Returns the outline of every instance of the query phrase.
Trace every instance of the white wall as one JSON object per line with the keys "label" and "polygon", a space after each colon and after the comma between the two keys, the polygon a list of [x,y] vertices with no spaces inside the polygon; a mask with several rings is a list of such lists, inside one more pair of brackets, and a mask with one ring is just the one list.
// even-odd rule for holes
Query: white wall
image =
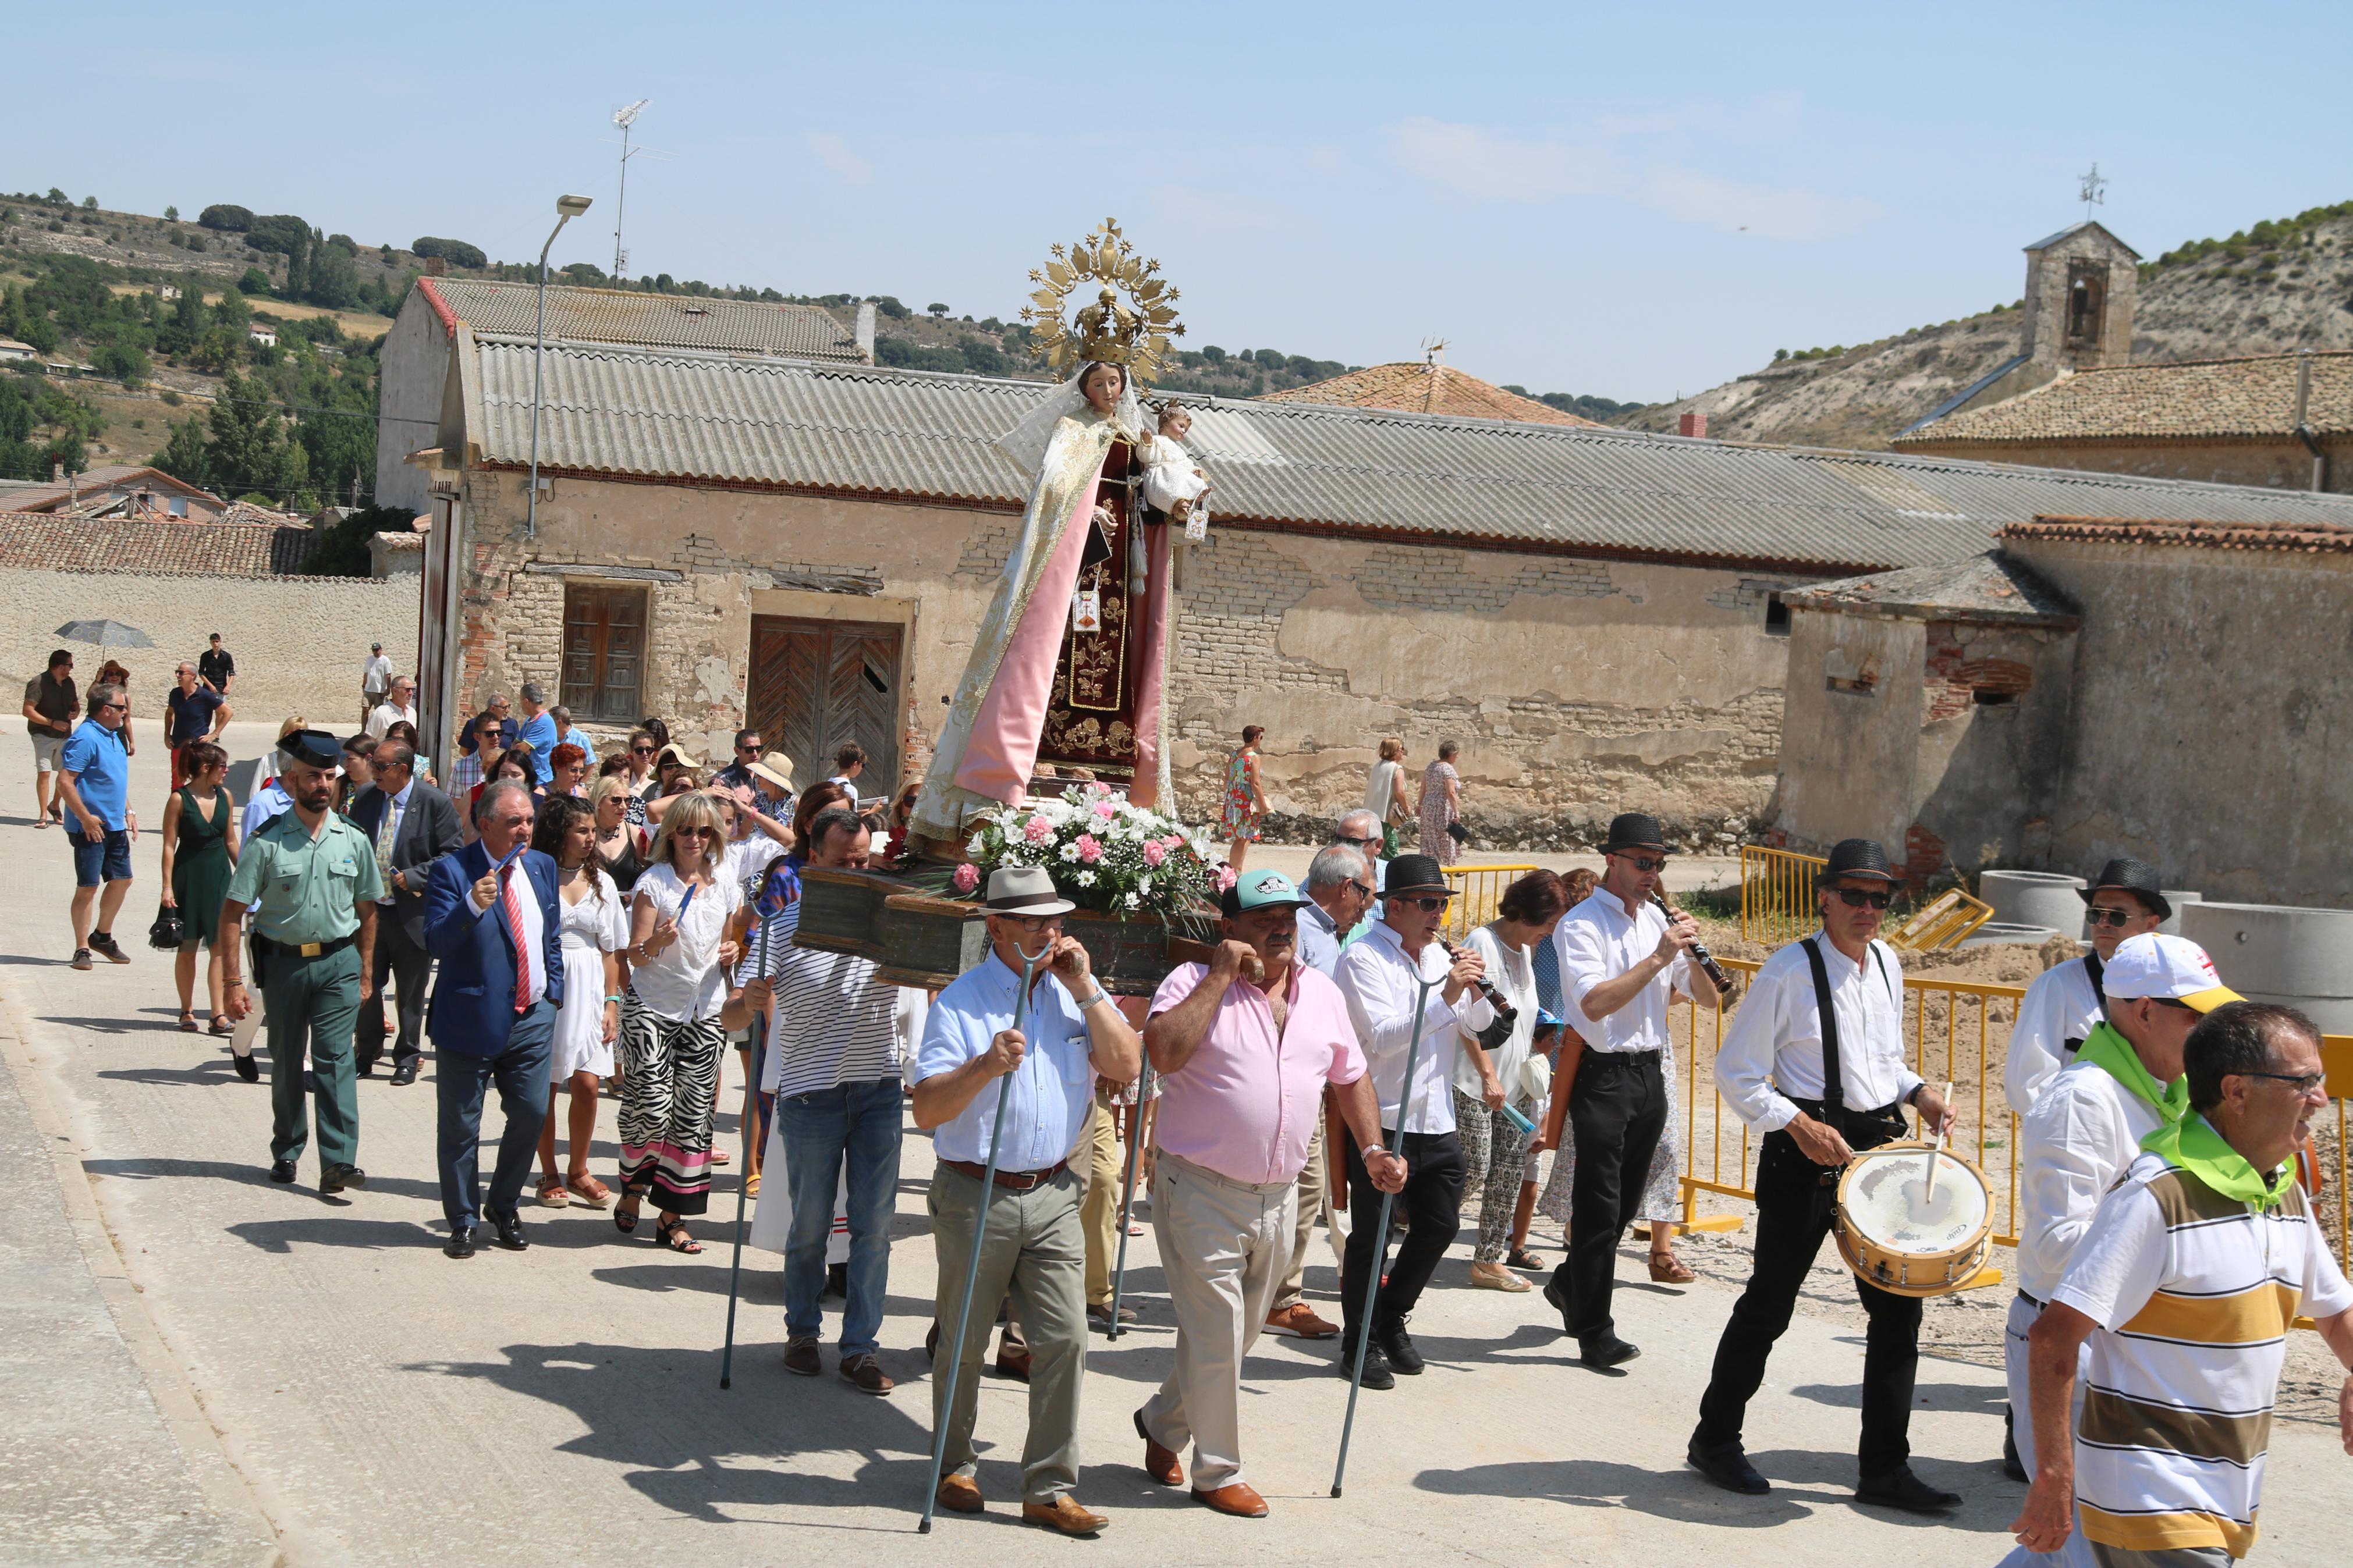
{"label": "white wall", "polygon": [[422,293],[413,287],[380,351],[381,374],[377,463],[375,479],[377,505],[403,506],[417,513],[426,512],[428,479],[424,472],[404,463],[408,453],[435,446],[448,359],[448,339],[438,317]]}

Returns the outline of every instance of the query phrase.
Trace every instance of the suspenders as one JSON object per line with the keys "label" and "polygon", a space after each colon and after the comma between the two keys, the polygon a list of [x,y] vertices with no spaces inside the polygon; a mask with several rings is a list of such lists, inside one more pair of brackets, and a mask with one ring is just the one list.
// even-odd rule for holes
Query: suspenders
{"label": "suspenders", "polygon": [[[2097,952],[2085,955],[2084,961],[2086,974],[2094,994],[2095,1004],[2101,1010],[2105,1010],[2104,965]],[[2078,1052],[2083,1043],[2082,1037],[2071,1037],[2063,1040],[2063,1050],[2071,1058]]]}

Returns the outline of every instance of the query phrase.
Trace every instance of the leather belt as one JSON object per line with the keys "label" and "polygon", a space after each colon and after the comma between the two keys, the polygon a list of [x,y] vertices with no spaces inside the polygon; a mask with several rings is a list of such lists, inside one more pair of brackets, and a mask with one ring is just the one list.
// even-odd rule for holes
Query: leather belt
{"label": "leather belt", "polygon": [[290,957],[315,958],[332,954],[352,944],[356,939],[356,933],[350,933],[341,938],[321,942],[290,943],[258,935],[253,939],[263,952],[281,953]]}
{"label": "leather belt", "polygon": [[[995,1184],[1005,1189],[1019,1192],[1030,1191],[1048,1183],[1069,1166],[1066,1159],[1041,1170],[1019,1172],[997,1171],[994,1177]],[[984,1164],[953,1160],[942,1160],[941,1164],[977,1181],[983,1180],[988,1173]]]}
{"label": "leather belt", "polygon": [[2047,1309],[2047,1302],[2033,1296],[2022,1289],[2017,1290],[2018,1297],[2026,1301],[2039,1311]]}

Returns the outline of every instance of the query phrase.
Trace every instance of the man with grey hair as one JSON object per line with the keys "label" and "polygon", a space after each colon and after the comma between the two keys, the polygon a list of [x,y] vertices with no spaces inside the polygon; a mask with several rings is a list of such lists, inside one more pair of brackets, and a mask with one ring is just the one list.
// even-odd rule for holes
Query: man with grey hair
{"label": "man with grey hair", "polygon": [[518,739],[533,749],[531,753],[539,785],[543,788],[552,781],[551,753],[559,742],[556,721],[547,708],[543,690],[535,682],[524,682],[518,690],[523,714]]}

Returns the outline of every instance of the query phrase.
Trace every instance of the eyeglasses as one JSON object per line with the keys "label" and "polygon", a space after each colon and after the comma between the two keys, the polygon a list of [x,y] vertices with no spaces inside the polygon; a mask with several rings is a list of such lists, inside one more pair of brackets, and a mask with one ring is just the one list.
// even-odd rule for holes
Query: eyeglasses
{"label": "eyeglasses", "polygon": [[2257,1071],[2250,1071],[2237,1076],[2271,1079],[2291,1085],[2299,1097],[2307,1096],[2326,1083],[2327,1076],[2326,1072],[2298,1075]]}
{"label": "eyeglasses", "polygon": [[1040,934],[1049,930],[1060,930],[1064,922],[1061,914],[1045,916],[1021,916],[1001,917],[1012,919],[1026,932],[1031,934]]}
{"label": "eyeglasses", "polygon": [[1665,858],[1641,857],[1626,855],[1616,856],[1640,872],[1652,874],[1662,872],[1668,863]]}
{"label": "eyeglasses", "polygon": [[1840,900],[1850,908],[1861,909],[1866,906],[1878,910],[1886,910],[1893,902],[1893,895],[1883,892],[1872,892],[1861,889],[1841,888],[1832,889]]}
{"label": "eyeglasses", "polygon": [[1369,884],[1351,879],[1345,884],[1364,898],[1370,899],[1376,897],[1376,889]]}
{"label": "eyeglasses", "polygon": [[1375,847],[1383,842],[1378,835],[1366,837],[1342,837],[1335,841],[1363,849]]}
{"label": "eyeglasses", "polygon": [[127,702],[113,702],[100,704],[97,710],[101,711],[127,710],[128,706]]}
{"label": "eyeglasses", "polygon": [[2137,917],[2135,911],[2094,906],[2089,909],[2086,915],[2088,922],[2094,927],[2106,926],[2120,928],[2126,925]]}
{"label": "eyeglasses", "polygon": [[657,748],[649,744],[641,746],[634,746],[630,749],[633,755],[651,755],[655,754]]}
{"label": "eyeglasses", "polygon": [[1451,900],[1451,895],[1421,896],[1404,899],[1392,899],[1389,902],[1396,903],[1400,902],[1426,913],[1442,911]]}

